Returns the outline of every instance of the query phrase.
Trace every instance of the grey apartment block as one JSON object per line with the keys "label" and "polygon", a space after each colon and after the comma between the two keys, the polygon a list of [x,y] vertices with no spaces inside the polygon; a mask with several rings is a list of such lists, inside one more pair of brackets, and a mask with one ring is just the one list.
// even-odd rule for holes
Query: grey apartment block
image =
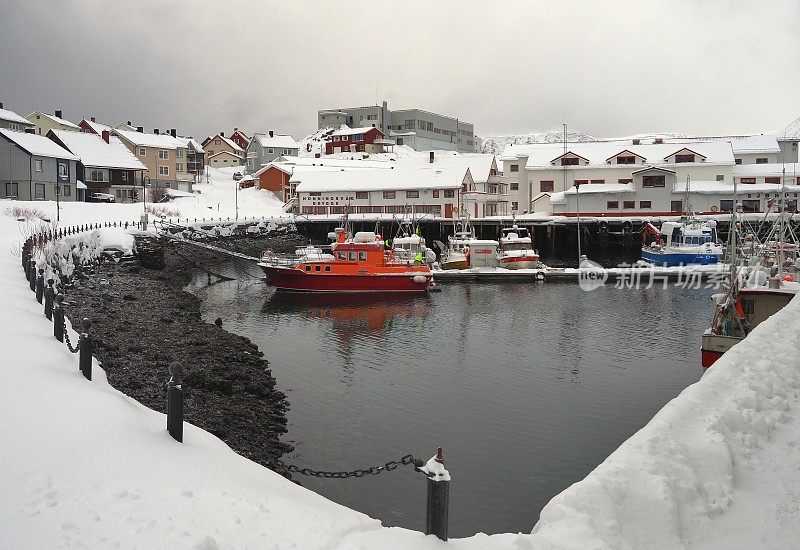
{"label": "grey apartment block", "polygon": [[7,199],[28,200],[56,200],[56,182],[58,178],[58,164],[64,165],[66,173],[61,182],[60,200],[69,201],[75,201],[77,196],[76,175],[77,169],[75,160],[58,159],[53,157],[32,155],[0,135],[0,197]]}
{"label": "grey apartment block", "polygon": [[281,156],[297,156],[299,152],[299,145],[289,136],[281,135],[255,134],[252,138],[245,152],[245,167],[248,174],[254,173]]}

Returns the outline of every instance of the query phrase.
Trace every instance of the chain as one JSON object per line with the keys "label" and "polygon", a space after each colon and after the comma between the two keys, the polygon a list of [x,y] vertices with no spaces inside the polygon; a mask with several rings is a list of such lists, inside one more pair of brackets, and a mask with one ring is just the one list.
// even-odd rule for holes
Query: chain
{"label": "chain", "polygon": [[291,473],[298,473],[302,475],[320,478],[325,478],[344,479],[352,477],[362,477],[366,475],[375,475],[379,474],[383,471],[390,471],[394,470],[400,465],[413,465],[415,469],[422,465],[422,461],[415,459],[412,454],[408,454],[399,459],[399,461],[392,460],[383,465],[374,466],[363,469],[358,469],[351,471],[340,471],[336,472],[318,471],[308,468],[301,468],[292,464],[287,464],[280,460],[275,460],[274,463],[283,467]]}
{"label": "chain", "polygon": [[64,330],[64,334],[65,342],[68,348],[71,353],[76,353],[78,352],[80,348],[81,342],[79,341],[77,345],[73,348],[73,347],[67,330],[65,326]]}

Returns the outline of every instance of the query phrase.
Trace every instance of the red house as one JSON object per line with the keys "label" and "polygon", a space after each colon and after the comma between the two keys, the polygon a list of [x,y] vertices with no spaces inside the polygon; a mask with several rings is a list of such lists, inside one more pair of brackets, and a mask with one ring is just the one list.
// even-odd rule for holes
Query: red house
{"label": "red house", "polygon": [[244,150],[246,150],[249,144],[250,140],[242,131],[235,127],[230,139],[233,141],[240,147]]}
{"label": "red house", "polygon": [[373,127],[347,128],[346,126],[335,131],[327,137],[326,148],[325,150],[326,154],[330,154],[342,152],[365,152],[370,153],[383,152],[383,143],[374,143],[385,136],[378,128]]}
{"label": "red house", "polygon": [[292,174],[292,168],[289,166],[285,166],[271,163],[253,174],[256,184],[259,189],[268,190],[272,192],[286,203],[290,199],[292,194],[289,181]]}

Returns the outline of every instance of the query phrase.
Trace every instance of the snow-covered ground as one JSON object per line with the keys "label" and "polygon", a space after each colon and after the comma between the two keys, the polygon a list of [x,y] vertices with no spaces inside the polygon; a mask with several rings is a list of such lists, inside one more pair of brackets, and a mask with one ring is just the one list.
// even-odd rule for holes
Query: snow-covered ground
{"label": "snow-covered ground", "polygon": [[[800,299],[792,302],[719,360],[700,380],[676,398],[589,475],[550,501],[531,534],[478,535],[445,543],[411,530],[381,527],[380,522],[329,501],[236,454],[214,436],[187,424],[182,445],[165,433],[165,418],[111,388],[98,365],[90,383],[77,371],[77,358],[51,336],[53,330],[27,286],[16,252],[28,225],[0,212],[0,329],[3,335],[0,368],[0,548],[312,548],[478,548],[795,548],[800,528]],[[66,204],[62,212],[63,225],[137,217],[141,205]],[[43,210],[53,214],[54,204],[36,203]],[[470,483],[453,472],[453,483]]]}

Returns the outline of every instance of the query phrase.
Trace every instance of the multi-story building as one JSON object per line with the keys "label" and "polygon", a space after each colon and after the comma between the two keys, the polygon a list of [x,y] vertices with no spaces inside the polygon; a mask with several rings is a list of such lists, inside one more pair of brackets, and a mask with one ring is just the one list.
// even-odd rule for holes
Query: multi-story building
{"label": "multi-story building", "polygon": [[82,128],[78,125],[64,119],[63,114],[61,110],[55,110],[54,115],[47,114],[40,111],[35,111],[27,116],[27,120],[34,124],[36,134],[44,136],[51,130],[59,130],[77,132],[81,132]]}
{"label": "multi-story building", "polygon": [[241,149],[246,150],[250,142],[250,138],[242,131],[237,127],[231,134],[230,139],[240,147]]}
{"label": "multi-story building", "polygon": [[29,128],[34,128],[34,125],[26,119],[13,111],[3,108],[3,103],[0,101],[0,127],[14,131],[24,131]]}
{"label": "multi-story building", "polygon": [[187,170],[187,155],[188,149],[186,144],[178,140],[174,129],[168,134],[161,134],[157,128],[152,133],[145,133],[140,126],[136,131],[113,129],[112,133],[120,138],[122,142],[147,168],[141,176],[152,185],[163,185],[175,190],[191,191],[194,177]]}
{"label": "multi-story building", "polygon": [[344,152],[357,152],[376,153],[384,151],[384,144],[381,142],[384,135],[377,127],[366,127],[350,128],[344,125],[340,129],[336,130],[326,137],[325,152],[327,155]]}
{"label": "multi-story building", "polygon": [[291,135],[275,134],[272,130],[267,133],[257,133],[251,138],[250,142],[245,151],[246,163],[246,171],[250,174],[257,172],[279,157],[284,156],[297,156],[299,151],[299,145]]}
{"label": "multi-story building", "polygon": [[59,200],[75,201],[78,195],[77,182],[77,165],[78,157],[44,136],[33,134],[32,126],[28,132],[22,132],[5,129],[0,129],[0,182],[6,199],[25,200],[56,200],[58,194]]}
{"label": "multi-story building", "polygon": [[142,173],[148,168],[115,136],[111,135],[109,130],[102,130],[101,135],[88,132],[74,132],[62,130],[49,130],[47,137],[79,158],[77,165],[77,178],[87,186],[87,193],[104,193],[114,195],[117,202],[132,202],[142,200]]}
{"label": "multi-story building", "polygon": [[230,165],[241,165],[244,161],[244,149],[235,143],[232,139],[225,137],[223,131],[216,135],[208,137],[203,141],[202,146],[209,159],[213,164],[212,158],[219,153],[228,153],[222,157],[216,157],[221,164],[223,159],[227,161],[225,164]]}
{"label": "multi-story building", "polygon": [[187,172],[196,176],[204,171],[205,164],[205,152],[201,145],[194,138],[177,136],[177,139],[187,147]]}
{"label": "multi-story building", "polygon": [[399,145],[406,145],[416,150],[452,150],[462,152],[476,152],[477,146],[473,124],[448,116],[442,115],[419,109],[409,109],[394,111],[389,111],[386,100],[381,105],[324,110],[318,111],[318,128],[339,127],[344,124],[350,127],[374,127],[380,129],[384,136],[393,140]]}

